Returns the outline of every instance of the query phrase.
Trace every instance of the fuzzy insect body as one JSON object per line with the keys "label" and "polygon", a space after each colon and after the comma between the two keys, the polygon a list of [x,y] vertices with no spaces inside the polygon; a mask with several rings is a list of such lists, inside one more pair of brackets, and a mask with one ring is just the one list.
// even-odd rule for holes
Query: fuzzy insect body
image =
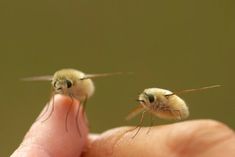
{"label": "fuzzy insect body", "polygon": [[[211,85],[213,86],[209,86],[198,88],[190,89],[173,92],[172,92],[168,90],[159,88],[148,88],[143,91],[139,96],[137,100],[140,104],[130,112],[126,118],[126,120],[127,120],[131,119],[137,115],[137,114],[142,113],[142,115],[139,124],[133,129],[128,130],[127,132],[134,130],[138,128],[137,132],[135,134],[132,138],[134,138],[138,133],[141,127],[145,113],[148,112],[151,114],[151,118],[152,120],[152,115],[156,116],[162,119],[175,120],[182,120],[188,118],[189,114],[189,110],[184,100],[177,95],[177,94],[181,94],[191,92],[200,91],[212,88],[220,87],[220,85]],[[152,126],[152,121],[151,124]]]}
{"label": "fuzzy insect body", "polygon": [[[93,74],[86,74],[78,70],[74,69],[62,69],[55,72],[54,75],[39,76],[26,78],[22,79],[24,81],[51,81],[52,87],[52,102],[54,102],[54,95],[57,94],[62,94],[71,97],[72,101],[72,102],[67,112],[65,119],[65,127],[66,131],[68,131],[67,120],[68,122],[68,117],[71,107],[73,104],[73,98],[79,100],[80,104],[77,110],[76,117],[76,124],[78,132],[81,137],[80,129],[78,124],[78,120],[80,108],[80,106],[83,106],[83,112],[82,112],[84,115],[85,106],[87,99],[88,99],[94,94],[95,88],[94,84],[92,80],[94,78],[100,77],[104,77],[123,74],[122,72],[111,73]],[[48,115],[42,122],[46,121],[52,114],[54,110],[54,103],[52,103],[52,108],[49,114]],[[49,104],[47,104],[47,107],[44,113],[41,117],[44,116],[45,112],[47,112],[48,108],[49,108]]]}
{"label": "fuzzy insect body", "polygon": [[52,84],[53,90],[55,94],[62,94],[67,95],[73,97],[77,99],[82,103],[87,99],[91,97],[93,94],[95,90],[95,87],[93,82],[90,78],[84,79],[86,76],[86,74],[80,71],[73,69],[63,69],[56,72],[55,73],[52,79]]}
{"label": "fuzzy insect body", "polygon": [[164,119],[168,119],[179,120],[187,118],[189,115],[189,111],[187,106],[184,100],[177,96],[178,95],[167,96],[172,94],[174,93],[170,91],[165,89],[157,88],[148,88],[150,89],[145,89],[144,92],[139,95],[139,99],[138,100],[144,108],[152,114],[160,118]]}

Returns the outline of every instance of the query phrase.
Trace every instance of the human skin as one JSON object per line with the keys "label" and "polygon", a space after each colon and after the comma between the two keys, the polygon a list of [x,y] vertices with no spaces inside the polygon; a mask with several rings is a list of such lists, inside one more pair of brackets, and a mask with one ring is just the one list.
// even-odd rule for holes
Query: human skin
{"label": "human skin", "polygon": [[65,125],[65,116],[71,103],[71,98],[60,95],[55,95],[54,100],[55,109],[49,119],[44,122],[41,119],[49,114],[49,110],[38,120],[34,122],[20,145],[10,157],[77,157],[81,156],[86,157],[103,157],[107,156],[112,157],[129,157],[133,156],[138,157],[190,157],[235,157],[235,135],[234,131],[222,123],[214,120],[194,120],[175,123],[168,125],[164,125],[152,127],[150,132],[147,135],[148,128],[143,127],[134,139],[132,138],[135,131],[127,131],[134,127],[121,127],[109,130],[99,135],[90,134],[84,118],[80,111],[79,118],[79,125],[82,136],[79,135],[75,124],[76,111],[79,104],[78,100],[74,100],[68,119],[68,132],[66,132]]}

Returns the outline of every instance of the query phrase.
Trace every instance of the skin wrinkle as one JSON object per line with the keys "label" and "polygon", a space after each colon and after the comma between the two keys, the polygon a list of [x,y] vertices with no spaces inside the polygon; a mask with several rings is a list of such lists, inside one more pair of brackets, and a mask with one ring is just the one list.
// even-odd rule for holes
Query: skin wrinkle
{"label": "skin wrinkle", "polygon": [[[107,139],[107,142],[103,144],[103,146],[105,149],[105,155],[108,156],[112,155],[118,147],[118,145],[120,141],[121,139],[122,141],[122,136],[126,134],[123,134],[123,132],[120,132],[118,128],[116,130],[115,128],[112,132],[108,131],[104,132],[104,136],[102,136],[106,138],[104,139]],[[113,134],[116,134],[116,136],[113,136]],[[101,140],[103,140],[102,138]],[[99,144],[99,141],[98,142]]]}
{"label": "skin wrinkle", "polygon": [[209,149],[207,149],[207,151],[211,151],[209,150],[212,149],[216,147],[220,144],[224,144],[225,143],[232,137],[234,137],[234,135],[232,132],[231,134],[227,134],[227,136],[222,137],[219,139],[218,139],[209,145],[208,144]]}
{"label": "skin wrinkle", "polygon": [[[103,144],[98,144],[100,143],[100,140],[104,140],[107,138],[98,137],[100,138],[98,138],[94,141],[93,141],[88,149],[89,152],[89,149],[93,149],[93,151],[96,153],[94,154],[99,154],[100,152],[98,148],[97,150],[97,144],[98,146],[103,152],[103,154],[107,155],[109,151],[110,150],[105,148],[108,148],[104,146],[106,146],[106,143],[102,142],[104,143],[101,142]],[[94,149],[92,148],[96,148]]]}
{"label": "skin wrinkle", "polygon": [[[98,157],[100,153],[100,148],[103,151],[101,155],[106,156],[111,156],[115,151],[118,147],[119,144],[122,140],[128,130],[128,127],[123,127],[121,128],[125,131],[120,131],[120,128],[116,128],[111,131],[107,131],[103,133],[101,133],[103,134],[94,140],[96,141],[92,141],[90,146],[90,150],[91,149],[95,148],[95,155],[96,153]],[[112,136],[115,134],[117,136]],[[92,154],[94,154],[93,152]]]}
{"label": "skin wrinkle", "polygon": [[[168,133],[166,140],[166,145],[168,148],[169,152],[171,152],[175,154],[175,156],[179,156],[183,154],[186,154],[187,157],[187,148],[185,148],[185,146],[187,147],[192,138],[193,139],[194,139],[194,135],[191,131],[189,134],[188,129],[189,128],[184,128],[184,130],[183,131],[178,129],[177,131],[175,130],[175,126],[169,126],[172,127],[168,130],[170,130]],[[174,135],[172,135],[176,132],[177,132],[177,135],[178,133],[179,132],[185,132],[184,136],[179,139],[175,139]],[[186,137],[189,139],[185,140]],[[178,135],[175,136],[177,136],[177,138],[179,138]],[[175,141],[180,141],[180,143],[178,142]],[[183,138],[184,140],[182,140]]]}
{"label": "skin wrinkle", "polygon": [[[185,133],[183,137],[176,137],[172,136],[173,132],[175,131],[174,126],[169,133],[167,144],[169,148],[170,152],[175,153],[178,157],[187,156],[189,154],[202,153],[206,151],[209,151],[209,149],[212,149],[219,144],[220,144],[228,139],[233,136],[234,136],[234,132],[232,130],[228,133],[227,131],[225,135],[224,136],[222,131],[218,136],[218,132],[215,133],[217,133],[215,138],[211,138],[207,136],[211,136],[209,135],[215,136],[214,131],[229,129],[228,127],[221,123],[216,121],[211,120],[207,120],[206,123],[204,122],[199,125],[195,128],[193,130],[192,128],[190,132],[187,132],[187,128],[184,129]],[[205,131],[204,128],[209,126],[210,130],[206,129]],[[181,144],[177,143],[177,139],[182,142]],[[176,130],[177,133],[181,130]],[[210,140],[213,139],[213,141]],[[194,140],[197,139],[196,141]],[[198,147],[193,147],[196,146]],[[207,148],[206,150],[204,149]]]}
{"label": "skin wrinkle", "polygon": [[[120,154],[120,151],[116,151],[121,147],[126,144],[131,145],[133,145],[132,141],[134,140],[130,137],[132,137],[135,130],[131,130],[131,132],[129,127],[122,127],[122,130],[124,131],[119,130],[118,128],[112,132],[112,134],[116,134],[118,136],[111,136],[111,141],[113,141],[109,144],[111,148],[111,150],[112,151],[106,151],[109,153],[106,155],[111,156],[115,153],[115,156],[122,156],[122,154]],[[128,137],[130,138],[125,138]],[[110,149],[110,148],[107,148],[109,149]]]}
{"label": "skin wrinkle", "polygon": [[[162,144],[158,145],[158,141],[160,140],[161,141],[166,141],[167,135],[165,135],[165,131],[163,131],[167,128],[165,127],[170,127],[166,125],[167,126],[160,126],[154,127],[150,133],[149,132],[149,136],[147,136],[145,140],[146,142],[146,146],[151,145],[150,150],[156,150],[154,149],[157,145],[158,148],[157,149],[162,151],[155,152],[151,152],[149,156],[165,156],[163,155],[168,154],[168,149],[166,145]],[[147,140],[149,138],[152,140]],[[147,129],[148,129],[148,127],[144,128]],[[143,136],[140,138],[143,138],[144,134]],[[152,141],[157,141],[155,142]],[[156,146],[155,144],[156,142]]]}
{"label": "skin wrinkle", "polygon": [[[219,156],[224,156],[224,150],[220,151],[222,150],[219,148],[226,146],[227,151],[225,152],[230,156],[234,157],[235,155],[235,149],[234,145],[235,141],[235,136],[234,131],[232,136],[230,137],[233,137],[228,139],[230,140],[225,141],[225,140],[218,145],[213,147],[215,152],[216,149],[217,151],[217,152],[216,156],[221,157]],[[209,149],[208,153],[212,152],[214,150]],[[204,157],[205,155],[205,157],[209,155],[205,154]]]}
{"label": "skin wrinkle", "polygon": [[[203,138],[200,139],[204,140],[201,142],[204,142],[204,146],[202,149],[206,148],[210,148],[205,151],[209,151],[209,149],[212,149],[220,144],[224,143],[225,142],[229,139],[234,136],[234,133],[231,129],[231,132],[228,132],[228,130],[230,130],[228,127],[221,123],[217,123],[217,124],[214,125],[216,126],[212,126],[210,132],[206,134],[209,139],[213,139],[213,141],[209,142],[210,141],[206,139],[208,138],[204,138],[204,135],[204,134],[200,137],[203,137]],[[214,134],[215,129],[216,131],[221,130],[221,132],[220,133]],[[212,136],[210,135],[215,136],[216,134],[216,137],[211,138],[208,136]],[[197,143],[193,143],[193,141],[191,145],[197,145]],[[224,134],[225,129],[226,131]]]}
{"label": "skin wrinkle", "polygon": [[[148,127],[144,127],[138,135],[133,139],[131,138],[133,133],[131,132],[128,133],[123,139],[124,142],[123,142],[121,146],[122,148],[120,149],[124,150],[126,145],[131,147],[135,149],[137,152],[138,156],[150,156],[157,155],[161,156],[163,151],[165,153],[166,147],[165,149],[164,145],[158,145],[158,149],[163,150],[160,152],[154,152],[156,145],[154,144],[150,140],[146,140],[149,138],[154,139],[156,139],[156,143],[157,145],[157,142],[160,138],[161,141],[164,140],[162,136],[159,134],[158,134],[155,132],[161,131],[161,128],[154,128],[154,132],[155,134],[151,134],[151,132],[148,134],[146,134],[146,129],[147,131]],[[127,155],[130,155],[128,156],[135,155],[136,155],[136,152],[134,151],[130,151],[133,153]],[[128,143],[124,141],[128,139],[129,139],[129,143]],[[123,153],[121,156],[125,154],[125,153],[126,152],[121,151]],[[144,140],[143,137],[143,136],[145,136]],[[144,147],[145,145],[146,147],[146,148]],[[145,150],[147,151],[144,151]],[[150,151],[151,150],[153,151]]]}

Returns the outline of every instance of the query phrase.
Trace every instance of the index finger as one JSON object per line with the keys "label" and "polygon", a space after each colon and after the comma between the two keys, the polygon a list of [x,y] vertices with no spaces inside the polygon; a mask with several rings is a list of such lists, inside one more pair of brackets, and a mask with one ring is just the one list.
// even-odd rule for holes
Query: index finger
{"label": "index finger", "polygon": [[[235,156],[235,135],[233,131],[222,123],[212,120],[195,120],[193,121],[188,121],[176,123],[168,125],[158,126],[153,127],[147,135],[148,128],[142,128],[141,130],[133,140],[132,138],[136,131],[127,132],[132,127],[126,127],[118,128],[110,130],[91,140],[90,148],[84,157],[100,157],[105,156],[114,157],[127,157],[131,156],[140,157],[161,157],[178,156],[203,157],[210,156],[217,157],[222,156],[231,157]],[[116,139],[121,136],[119,135],[123,136],[119,139]]]}
{"label": "index finger", "polygon": [[[51,107],[53,102],[54,104],[54,109],[50,117],[45,121],[42,120],[50,114],[50,108],[46,111],[42,111],[46,113],[42,117],[33,124],[28,132],[25,137],[19,148],[12,154],[12,157],[16,157],[20,156],[29,157],[35,156],[46,157],[55,157],[53,156],[67,157],[80,156],[81,153],[86,145],[87,139],[88,129],[85,123],[84,118],[80,112],[79,117],[78,123],[81,133],[81,137],[79,134],[76,125],[76,120],[75,122],[77,110],[80,104],[77,100],[73,100],[69,97],[61,95],[54,95],[54,102],[52,100],[50,103]],[[66,131],[65,126],[65,120],[67,112],[70,109],[68,116],[68,131]]]}

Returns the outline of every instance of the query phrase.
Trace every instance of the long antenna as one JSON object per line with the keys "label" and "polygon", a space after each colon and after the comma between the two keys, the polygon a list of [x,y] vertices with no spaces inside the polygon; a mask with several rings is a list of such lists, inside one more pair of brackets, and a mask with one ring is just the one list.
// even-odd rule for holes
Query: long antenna
{"label": "long antenna", "polygon": [[46,75],[44,76],[39,76],[31,77],[23,78],[20,80],[25,81],[51,81],[53,77],[52,75]]}
{"label": "long antenna", "polygon": [[82,78],[81,79],[81,80],[88,79],[96,78],[101,77],[106,77],[116,75],[129,74],[133,74],[130,72],[127,73],[123,72],[115,72],[113,73],[108,73],[94,74],[87,74]]}
{"label": "long antenna", "polygon": [[186,93],[200,91],[209,89],[214,88],[220,87],[223,85],[211,85],[213,86],[208,86],[199,88],[189,89],[178,91],[176,91],[171,94],[166,95],[166,96],[170,96],[178,94],[176,95],[178,95]]}

